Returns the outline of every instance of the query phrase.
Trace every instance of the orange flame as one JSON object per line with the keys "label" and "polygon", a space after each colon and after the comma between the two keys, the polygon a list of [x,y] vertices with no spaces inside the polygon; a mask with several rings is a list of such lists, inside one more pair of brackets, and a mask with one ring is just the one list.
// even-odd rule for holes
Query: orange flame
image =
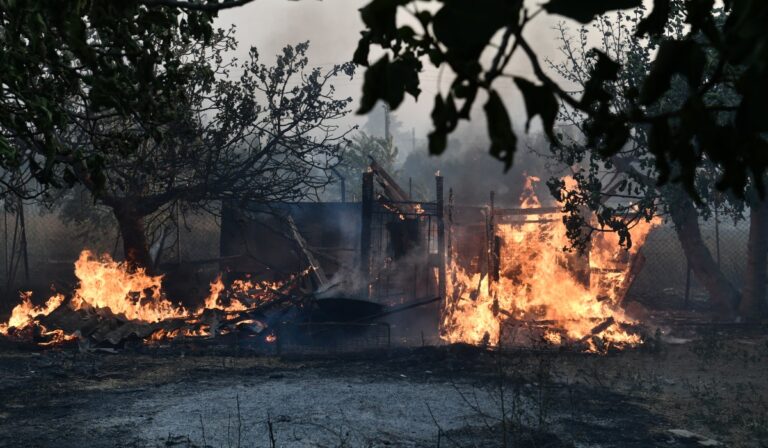
{"label": "orange flame", "polygon": [[[189,311],[180,305],[174,305],[164,294],[162,288],[162,276],[148,275],[144,269],[131,270],[125,263],[115,261],[107,254],[98,257],[88,250],[83,250],[75,264],[75,274],[78,279],[78,284],[68,305],[74,310],[93,309],[106,309],[128,320],[155,323],[171,319],[182,319],[188,324],[199,324],[201,315],[208,309],[220,310],[226,313],[237,313],[251,309],[274,297],[283,284],[279,282],[257,282],[249,280],[235,280],[227,289],[220,274],[210,285],[210,292],[201,308]],[[12,329],[19,330],[36,326],[47,341],[40,345],[49,345],[75,339],[74,335],[67,335],[61,330],[48,330],[36,320],[43,316],[48,315],[64,303],[65,297],[61,294],[55,294],[42,306],[33,306],[30,291],[21,294],[21,303],[14,308],[8,321],[0,324],[0,335],[9,335]],[[210,336],[210,326],[203,324],[192,329],[158,330],[149,337],[150,342],[184,336]],[[227,314],[227,318],[234,316]]]}
{"label": "orange flame", "polygon": [[188,313],[182,307],[174,305],[162,295],[162,276],[149,276],[142,267],[132,273],[124,263],[116,262],[107,254],[99,258],[87,250],[83,250],[75,264],[75,274],[79,280],[79,285],[75,291],[71,304],[75,310],[89,307],[110,309],[113,313],[123,315],[126,319],[150,322],[157,322],[168,319],[185,317]]}
{"label": "orange flame", "polygon": [[[501,237],[499,281],[491,282],[489,276],[478,273],[468,273],[453,261],[450,273],[440,335],[447,341],[497,345],[506,325],[520,323],[557,329],[544,331],[540,338],[551,344],[560,345],[567,340],[584,342],[590,351],[599,351],[591,337],[598,338],[610,346],[619,348],[641,344],[640,338],[623,330],[621,323],[632,323],[619,306],[621,291],[630,268],[629,258],[639,250],[648,234],[659,221],[643,222],[635,226],[631,231],[634,244],[629,252],[619,247],[617,237],[605,231],[596,237],[589,252],[588,274],[579,278],[573,265],[579,263],[575,255],[562,251],[569,243],[560,212],[546,215],[525,215],[525,221],[513,224],[503,223],[496,225],[496,236]],[[520,199],[522,208],[538,208],[540,203],[534,192],[536,177],[528,177]]]}
{"label": "orange flame", "polygon": [[21,303],[13,308],[11,315],[7,323],[0,323],[0,334],[7,335],[11,329],[23,329],[33,324],[36,318],[40,316],[44,316],[49,314],[59,307],[63,302],[65,298],[63,295],[59,294],[54,295],[46,302],[44,306],[38,307],[33,305],[31,301],[32,292],[20,292],[21,299]]}

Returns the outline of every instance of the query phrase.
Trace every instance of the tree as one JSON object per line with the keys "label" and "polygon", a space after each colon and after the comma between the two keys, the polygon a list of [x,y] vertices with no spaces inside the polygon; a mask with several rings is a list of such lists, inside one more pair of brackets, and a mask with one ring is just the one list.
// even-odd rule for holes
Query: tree
{"label": "tree", "polygon": [[[384,100],[395,110],[407,93],[417,98],[420,92],[418,75],[425,62],[437,67],[448,66],[456,76],[447,93],[436,95],[432,115],[434,129],[430,135],[430,153],[439,154],[445,150],[447,135],[455,130],[460,120],[469,120],[472,107],[482,90],[488,94],[484,107],[491,143],[490,152],[509,168],[513,161],[518,140],[501,96],[493,86],[511,79],[522,92],[530,120],[539,115],[551,140],[556,140],[553,130],[559,109],[558,100],[591,117],[586,131],[587,143],[607,158],[620,152],[629,139],[632,125],[649,126],[649,143],[660,183],[681,182],[688,193],[699,201],[696,190],[696,169],[708,162],[719,168],[717,187],[743,196],[751,181],[761,198],[764,194],[763,176],[768,166],[768,143],[764,134],[768,129],[768,53],[768,4],[762,0],[724,0],[725,25],[718,27],[714,0],[690,0],[682,4],[687,31],[682,37],[661,41],[649,72],[643,75],[636,90],[625,92],[626,105],[619,107],[604,85],[616,80],[622,65],[597,48],[593,52],[595,63],[585,77],[584,89],[580,96],[567,92],[546,73],[523,32],[540,13],[558,14],[585,24],[609,11],[641,7],[642,0],[591,1],[549,0],[531,13],[521,1],[486,0],[480,3],[455,0],[440,0],[436,8],[422,9],[418,0],[373,0],[360,10],[365,27],[353,60],[367,67],[370,48],[375,45],[385,50],[383,56],[366,70],[360,114],[369,111],[378,100]],[[654,10],[642,20],[637,29],[638,36],[661,37],[670,19],[674,0],[654,0]],[[689,86],[683,102],[661,112],[657,106],[677,76],[683,77]],[[507,71],[512,55],[521,50],[532,66],[538,83]],[[707,101],[713,87],[732,80],[738,95],[736,104]],[[707,52],[713,53],[714,69],[706,71]],[[399,13],[409,15],[413,22],[398,21]],[[731,113],[731,118],[723,119],[722,113]],[[681,168],[673,174],[672,165]]]}
{"label": "tree", "polygon": [[396,175],[395,165],[398,157],[398,148],[393,145],[392,141],[382,137],[376,137],[359,131],[351,140],[349,144],[344,150],[339,164],[337,170],[342,177],[348,182],[352,182],[355,186],[355,193],[359,198],[362,193],[360,180],[363,174],[369,167],[372,159],[392,175]]}
{"label": "tree", "polygon": [[[142,121],[123,116],[93,113],[85,94],[73,96],[66,104],[70,121],[64,131],[54,135],[68,147],[78,147],[83,160],[96,160],[102,177],[96,180],[86,163],[71,163],[60,167],[57,176],[85,186],[99,203],[109,208],[118,222],[127,260],[135,265],[151,268],[145,225],[148,217],[167,216],[180,204],[214,213],[218,212],[214,201],[231,201],[237,204],[252,202],[297,201],[316,194],[332,181],[329,170],[337,164],[348,132],[340,130],[338,120],[345,116],[350,99],[336,99],[331,81],[340,74],[353,75],[353,66],[349,64],[334,66],[326,72],[310,68],[306,55],[308,43],[285,47],[272,66],[264,64],[254,47],[243,64],[225,62],[225,53],[237,45],[232,32],[219,30],[206,42],[172,38],[168,44],[188,68],[183,94],[165,115],[172,119],[159,126],[146,129]],[[240,70],[243,74],[234,80],[230,73]]]}
{"label": "tree", "polygon": [[[763,24],[768,16],[768,3],[757,0],[728,0],[720,10],[710,1],[655,0],[653,11],[645,17],[636,17],[635,46],[629,53],[605,51],[616,36],[604,34],[602,47],[583,52],[584,58],[574,81],[582,87],[576,93],[560,86],[545,70],[524,36],[524,29],[542,12],[565,16],[587,25],[608,11],[642,7],[642,1],[586,2],[550,0],[531,14],[521,2],[486,1],[481,6],[458,1],[444,0],[437,9],[420,10],[416,1],[374,0],[360,11],[366,26],[354,61],[367,66],[369,48],[375,44],[388,51],[366,71],[361,112],[367,111],[375,100],[384,99],[395,109],[407,92],[415,97],[420,94],[418,74],[425,60],[435,66],[447,65],[456,75],[448,93],[435,96],[430,152],[440,154],[446,147],[446,136],[455,129],[460,119],[467,120],[480,91],[488,92],[484,108],[493,155],[510,168],[518,142],[503,100],[493,86],[510,78],[522,93],[530,120],[538,115],[552,144],[559,145],[555,128],[562,105],[578,114],[583,147],[589,148],[594,169],[574,174],[584,194],[565,191],[563,183],[552,184],[552,190],[568,203],[570,235],[578,242],[586,223],[581,214],[584,206],[598,211],[599,227],[620,233],[622,243],[631,244],[627,230],[633,220],[648,219],[661,200],[669,210],[690,260],[725,315],[733,314],[737,307],[745,314],[756,317],[764,306],[768,232],[764,182],[768,149],[768,65],[768,32]],[[707,213],[707,201],[716,189],[752,207],[749,253],[750,276],[741,301],[703,246],[698,226],[698,212]],[[635,173],[617,177],[610,196],[628,195],[633,204],[621,208],[606,201],[596,172],[605,169]],[[505,71],[516,50],[525,54],[539,83]],[[585,159],[566,144],[561,153],[563,160]],[[396,21],[398,10],[411,15],[418,27]],[[626,157],[627,146],[634,146],[648,157]]]}
{"label": "tree", "polygon": [[22,170],[41,184],[63,185],[65,180],[55,176],[66,171],[53,169],[59,165],[72,163],[85,164],[93,179],[101,178],[99,160],[84,158],[78,148],[68,146],[57,137],[73,118],[67,105],[74,95],[89,103],[89,114],[128,118],[147,128],[158,127],[172,119],[165,115],[187,92],[185,85],[191,67],[169,43],[173,40],[186,42],[207,41],[213,37],[212,21],[218,10],[243,5],[251,0],[176,1],[170,0],[71,1],[64,7],[58,2],[44,2],[33,0],[0,0],[0,64],[3,68],[0,78],[0,167],[12,172]]}
{"label": "tree", "polygon": [[[734,204],[730,209],[734,218],[739,218],[744,203],[735,198],[724,203],[710,181],[717,176],[717,169],[710,164],[697,170],[697,195],[703,200],[698,204],[677,184],[657,185],[658,174],[654,161],[655,155],[649,152],[647,125],[631,126],[627,143],[617,153],[607,157],[586,144],[586,134],[591,123],[590,116],[565,104],[560,110],[558,121],[567,132],[561,132],[551,151],[555,159],[571,168],[573,181],[567,183],[558,178],[551,178],[548,184],[553,195],[564,203],[567,214],[565,221],[570,236],[577,248],[584,249],[595,232],[611,231],[619,233],[621,244],[632,246],[630,230],[637,223],[655,216],[668,216],[673,222],[683,249],[695,276],[705,285],[716,308],[725,316],[732,315],[738,302],[738,293],[723,274],[704,243],[699,227],[699,215],[711,216],[713,207]],[[615,98],[616,107],[627,107],[630,103],[624,93],[635,89],[651,67],[651,55],[658,50],[660,39],[645,40],[637,37],[637,29],[645,12],[642,7],[631,12],[599,17],[592,25],[600,38],[600,51],[622,64],[615,81],[605,84],[605,90]],[[586,87],[586,74],[594,70],[596,59],[587,46],[590,29],[583,26],[574,34],[562,23],[557,26],[562,61],[546,61],[550,70],[582,92]],[[684,33],[682,2],[673,2],[670,22],[662,39],[679,39]],[[676,79],[658,107],[669,110],[685,98],[687,87],[682,80]],[[720,96],[727,96],[731,92],[721,87]]]}

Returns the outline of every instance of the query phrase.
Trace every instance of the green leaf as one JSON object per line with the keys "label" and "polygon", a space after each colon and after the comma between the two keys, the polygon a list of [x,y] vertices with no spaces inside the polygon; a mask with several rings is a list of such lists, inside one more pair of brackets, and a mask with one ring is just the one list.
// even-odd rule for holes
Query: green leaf
{"label": "green leaf", "polygon": [[452,95],[449,95],[444,101],[440,94],[436,94],[433,110],[431,116],[435,128],[429,135],[429,153],[435,155],[443,154],[447,144],[447,135],[455,129],[458,123],[459,115]]}
{"label": "green leaf", "polygon": [[590,108],[595,102],[604,104],[610,101],[611,97],[605,90],[604,86],[605,82],[615,81],[618,77],[618,74],[621,67],[618,63],[614,62],[610,57],[601,51],[593,48],[592,55],[597,59],[590,73],[590,79],[585,83],[583,96],[580,103]]}
{"label": "green leaf", "polygon": [[542,123],[545,131],[551,140],[556,140],[553,130],[559,108],[558,102],[552,90],[544,85],[538,86],[524,78],[516,77],[514,79],[516,85],[522,92],[528,115],[528,119],[526,123],[526,133],[529,129],[532,118],[538,115],[541,117]]}
{"label": "green leaf", "polygon": [[642,0],[551,0],[542,7],[549,13],[561,15],[575,20],[584,24],[591,22],[597,16],[604,14],[609,11],[634,8],[642,6]]}
{"label": "green leaf", "polygon": [[458,116],[463,119],[468,120],[470,119],[470,113],[478,92],[479,86],[475,80],[469,79],[464,79],[457,77],[452,84],[451,89],[456,98],[464,100],[462,107],[458,112]]}
{"label": "green leaf", "polygon": [[371,111],[379,100],[387,96],[386,90],[387,82],[387,74],[389,63],[389,56],[387,54],[367,69],[364,76],[363,91],[360,107],[357,112],[359,114],[365,114]]}
{"label": "green leaf", "polygon": [[640,100],[642,104],[648,105],[653,103],[669,90],[672,78],[676,73],[685,76],[692,89],[698,86],[701,81],[706,61],[706,56],[699,44],[691,40],[669,40],[662,43],[649,73],[644,82],[641,92]]}
{"label": "green leaf", "polygon": [[603,145],[601,150],[604,155],[608,157],[614,155],[624,147],[630,136],[630,131],[626,122],[618,119],[609,123],[605,128]]}
{"label": "green leaf", "polygon": [[435,37],[448,48],[449,52],[455,54],[458,60],[476,59],[499,29],[505,26],[517,26],[522,1],[486,0],[476,0],[472,1],[460,0],[446,0],[444,6],[434,15],[433,24]]}
{"label": "green leaf", "polygon": [[712,16],[712,12],[714,8],[714,0],[697,0],[695,1],[690,1],[686,2],[686,22],[690,24],[692,32],[697,32],[703,28],[707,22]]}
{"label": "green leaf", "polygon": [[447,144],[447,133],[443,131],[439,130],[433,130],[428,136],[429,153],[436,155],[442,154],[446,148]]}
{"label": "green leaf", "polygon": [[490,90],[488,100],[484,106],[489,134],[491,141],[490,154],[504,163],[506,172],[510,169],[512,165],[517,144],[517,138],[512,128],[509,115],[503,102],[495,90]]}
{"label": "green leaf", "polygon": [[663,118],[659,118],[652,123],[649,134],[648,145],[648,149],[655,157],[655,165],[658,172],[657,181],[658,185],[663,185],[668,182],[671,172],[671,168],[665,153],[671,141],[671,135],[667,119]]}
{"label": "green leaf", "polygon": [[636,36],[641,37],[647,34],[654,36],[659,36],[663,34],[667,23],[668,22],[671,9],[670,0],[654,0],[654,6],[652,11],[648,16],[641,20],[636,29]]}
{"label": "green leaf", "polygon": [[369,65],[368,60],[369,52],[371,43],[371,39],[369,33],[363,31],[363,35],[359,41],[356,49],[354,53],[352,62],[358,65],[367,67]]}
{"label": "green leaf", "polygon": [[408,0],[373,0],[364,7],[360,9],[361,17],[366,27],[370,32],[370,36],[372,41],[381,45],[385,48],[389,48],[392,41],[398,38],[396,18],[398,7],[408,3]]}
{"label": "green leaf", "polygon": [[386,101],[392,109],[396,109],[403,101],[406,92],[417,99],[420,92],[418,75],[422,65],[413,55],[406,55],[402,58],[390,61],[389,55],[385,55],[366,70],[363,87],[363,94],[360,107],[356,113],[361,114],[369,113],[380,99]]}

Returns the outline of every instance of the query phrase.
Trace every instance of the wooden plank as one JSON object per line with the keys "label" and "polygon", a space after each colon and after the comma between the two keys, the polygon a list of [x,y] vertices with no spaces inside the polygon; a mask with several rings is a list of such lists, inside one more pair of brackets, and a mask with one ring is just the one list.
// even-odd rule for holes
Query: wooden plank
{"label": "wooden plank", "polygon": [[[515,216],[536,215],[561,213],[561,209],[558,207],[540,207],[538,208],[530,208],[526,209],[522,208],[495,208],[494,213],[495,217],[510,216]],[[454,205],[454,210],[458,212],[468,211],[471,212],[481,212],[487,210],[487,207],[481,206]]]}
{"label": "wooden plank", "polygon": [[328,280],[321,266],[309,249],[305,240],[299,231],[291,215],[288,213],[287,220],[294,239],[302,251],[311,268],[312,272],[318,283],[318,287],[321,287],[327,284]]}
{"label": "wooden plank", "polygon": [[394,201],[403,202],[409,201],[409,197],[406,193],[388,173],[372,158],[371,159],[370,167],[379,178],[380,185],[384,188],[385,192],[390,199]]}

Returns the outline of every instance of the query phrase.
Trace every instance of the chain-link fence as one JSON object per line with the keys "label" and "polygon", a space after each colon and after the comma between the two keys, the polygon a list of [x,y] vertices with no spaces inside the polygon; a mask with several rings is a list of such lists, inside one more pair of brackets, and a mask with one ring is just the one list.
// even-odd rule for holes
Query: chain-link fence
{"label": "chain-link fence", "polygon": [[[69,290],[75,283],[73,264],[83,249],[87,249],[98,255],[107,254],[118,260],[123,259],[123,248],[116,223],[111,222],[101,225],[82,225],[64,220],[58,212],[54,212],[27,205],[21,214],[17,212],[0,211],[0,289],[7,302],[16,303],[19,288],[45,292],[51,285],[58,289]],[[166,265],[192,262],[212,270],[218,269],[220,227],[216,217],[209,214],[187,213],[165,226],[163,241],[159,262]],[[154,243],[156,250],[161,236],[156,234]]]}
{"label": "chain-link fence", "polygon": [[[122,242],[119,238],[117,226],[113,223],[97,227],[90,225],[86,227],[64,221],[58,213],[41,210],[33,206],[25,206],[23,219],[16,213],[0,211],[0,289],[7,301],[5,305],[17,302],[17,291],[22,288],[44,291],[52,285],[67,290],[74,286],[73,263],[84,248],[99,254],[107,253],[117,259],[123,258]],[[667,303],[671,305],[682,305],[687,298],[692,303],[706,301],[706,291],[689,270],[687,262],[674,228],[669,224],[653,229],[642,249],[647,261],[629,293],[631,297],[650,303]],[[216,261],[220,256],[220,224],[217,218],[209,214],[190,214],[179,217],[178,221],[167,228],[161,262],[167,265],[192,263],[197,271],[205,271],[201,278],[202,284],[209,274],[213,275],[220,268]],[[701,222],[702,236],[713,256],[719,263],[726,277],[738,287],[742,284],[745,272],[748,234],[748,222],[741,221],[736,224],[722,221],[717,225],[713,219]],[[26,236],[26,261],[21,249]]]}
{"label": "chain-link fence", "polygon": [[[666,303],[670,305],[684,305],[687,299],[690,303],[706,301],[707,295],[702,285],[689,270],[687,261],[674,228],[669,224],[653,229],[641,250],[646,258],[646,262],[631,291],[631,296],[652,303]],[[702,237],[712,256],[718,263],[726,278],[739,288],[743,282],[746,266],[746,259],[749,228],[748,222],[740,221],[736,223],[721,221],[717,223],[712,219],[700,223]]]}

